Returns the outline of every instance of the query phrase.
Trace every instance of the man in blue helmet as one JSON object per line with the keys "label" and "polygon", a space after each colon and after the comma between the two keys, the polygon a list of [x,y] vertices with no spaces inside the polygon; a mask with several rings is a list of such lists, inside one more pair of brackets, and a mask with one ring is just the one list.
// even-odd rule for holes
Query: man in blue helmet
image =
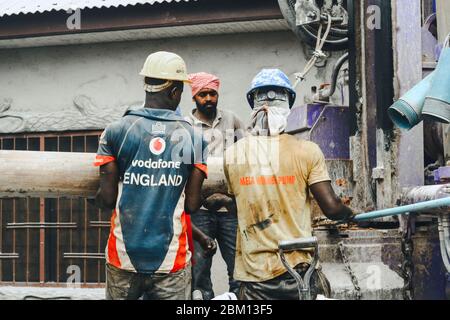
{"label": "man in blue helmet", "polygon": [[[241,281],[239,299],[250,300],[299,299],[296,281],[287,272],[278,254],[278,242],[312,236],[311,217],[311,201],[313,195],[326,216],[333,220],[346,220],[353,216],[352,210],[345,206],[335,194],[331,185],[323,154],[318,146],[311,142],[299,139],[285,133],[287,118],[295,100],[296,96],[287,76],[278,69],[264,69],[254,78],[251,89],[247,96],[249,104],[253,110],[250,128],[252,134],[242,139],[226,150],[224,168],[230,194],[235,194],[238,213],[238,227],[234,279]],[[286,254],[286,259],[303,277],[311,261],[311,257],[308,251],[295,251]],[[320,270],[316,270],[311,279],[311,294],[314,299],[319,292],[329,297],[330,291],[328,280]]]}

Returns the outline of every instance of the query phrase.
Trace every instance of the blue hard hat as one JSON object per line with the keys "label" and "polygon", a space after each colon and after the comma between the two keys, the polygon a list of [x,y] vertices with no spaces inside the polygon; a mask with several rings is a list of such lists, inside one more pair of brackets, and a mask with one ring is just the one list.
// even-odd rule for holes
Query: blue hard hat
{"label": "blue hard hat", "polygon": [[296,94],[290,82],[288,77],[282,71],[278,69],[262,69],[255,77],[252,82],[251,88],[247,94],[247,98],[250,105],[253,110],[254,106],[253,95],[257,89],[274,87],[283,88],[287,90],[290,96],[289,100],[291,109],[296,99]]}

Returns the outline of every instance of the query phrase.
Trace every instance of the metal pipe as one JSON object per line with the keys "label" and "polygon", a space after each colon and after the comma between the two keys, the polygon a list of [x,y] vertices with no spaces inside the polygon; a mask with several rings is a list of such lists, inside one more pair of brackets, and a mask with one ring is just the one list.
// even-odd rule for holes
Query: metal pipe
{"label": "metal pipe", "polygon": [[392,216],[400,215],[413,212],[422,212],[426,211],[440,208],[442,210],[449,210],[450,204],[450,197],[439,199],[428,201],[422,202],[409,205],[392,208],[365,213],[359,214],[355,216],[353,220],[358,221],[362,221]]}
{"label": "metal pipe", "polygon": [[[311,296],[310,283],[311,277],[315,269],[319,259],[319,252],[318,241],[317,237],[311,237],[309,238],[301,238],[293,240],[284,241],[280,241],[278,245],[280,257],[283,264],[287,270],[290,275],[296,280],[299,294],[299,299],[304,300],[311,300]],[[314,248],[314,254],[312,262],[310,265],[303,278],[301,276],[293,267],[291,267],[287,261],[284,253],[286,252],[306,249],[307,248]]]}
{"label": "metal pipe", "polygon": [[[94,198],[99,185],[99,169],[93,166],[96,154],[90,153],[48,152],[26,151],[10,151],[0,150],[0,198],[25,197],[37,197],[54,198],[61,197],[74,198],[83,197]],[[227,185],[223,167],[223,158],[209,157],[208,162],[208,176],[203,185],[202,196],[206,198],[215,193],[227,194]]]}
{"label": "metal pipe", "polygon": [[446,246],[447,239],[444,234],[444,229],[442,216],[440,214],[438,217],[438,231],[440,243],[440,250],[442,259],[445,267],[448,273],[450,273],[450,252]]}
{"label": "metal pipe", "polygon": [[445,248],[448,256],[450,257],[450,224],[448,215],[443,214],[442,219],[442,223],[444,240]]}
{"label": "metal pipe", "polygon": [[450,197],[450,184],[444,184],[442,185],[434,185],[422,186],[411,188],[404,188],[402,193],[400,205],[407,205],[419,203],[426,201],[428,201]]}
{"label": "metal pipe", "polygon": [[6,151],[2,150],[0,153],[0,185],[0,197],[4,198],[19,197],[88,197],[94,197],[99,185],[99,169],[94,167],[95,154],[86,153],[50,152],[24,151]]}

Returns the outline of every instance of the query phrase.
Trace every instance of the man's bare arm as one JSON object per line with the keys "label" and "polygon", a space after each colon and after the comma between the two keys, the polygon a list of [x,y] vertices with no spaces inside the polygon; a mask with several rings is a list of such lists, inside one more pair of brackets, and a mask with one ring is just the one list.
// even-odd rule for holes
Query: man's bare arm
{"label": "man's bare arm", "polygon": [[119,178],[119,172],[117,163],[113,161],[104,165],[100,167],[100,186],[96,196],[96,206],[102,209],[109,209],[111,210],[115,208],[117,199]]}
{"label": "man's bare arm", "polygon": [[[199,210],[201,203],[201,190],[205,175],[200,169],[194,167],[194,168],[189,178],[185,188],[185,210],[186,214],[192,214]],[[192,223],[192,235],[194,240],[199,242],[201,246],[204,251],[204,256],[213,255],[217,248],[215,241],[206,235]]]}
{"label": "man's bare arm", "polygon": [[345,206],[335,193],[329,181],[321,182],[310,186],[310,189],[315,198],[326,217],[332,220],[339,221],[348,220],[353,216],[353,212],[349,207]]}
{"label": "man's bare arm", "polygon": [[198,168],[194,167],[194,168],[187,182],[185,189],[185,212],[188,214],[192,214],[198,211],[201,205],[201,190],[203,182],[205,178],[205,174]]}

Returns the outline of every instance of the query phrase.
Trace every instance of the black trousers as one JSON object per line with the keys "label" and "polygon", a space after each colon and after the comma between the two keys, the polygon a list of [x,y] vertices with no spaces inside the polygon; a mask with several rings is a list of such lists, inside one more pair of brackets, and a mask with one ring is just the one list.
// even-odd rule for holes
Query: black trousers
{"label": "black trousers", "polygon": [[[273,279],[262,282],[241,282],[239,294],[239,300],[299,300],[298,286],[294,278],[287,272]],[[319,293],[327,297],[331,296],[331,290],[329,282],[321,270],[315,270],[312,275],[310,280],[311,296],[314,301]],[[303,277],[307,271],[308,265],[296,266],[295,270]]]}

